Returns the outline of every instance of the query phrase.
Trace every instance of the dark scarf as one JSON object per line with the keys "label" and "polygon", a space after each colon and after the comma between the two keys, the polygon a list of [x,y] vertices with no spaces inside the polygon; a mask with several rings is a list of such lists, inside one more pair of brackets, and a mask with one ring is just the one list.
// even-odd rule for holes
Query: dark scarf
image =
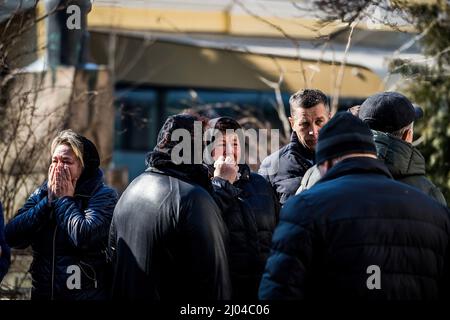
{"label": "dark scarf", "polygon": [[80,183],[97,177],[99,173],[98,174],[100,163],[100,158],[96,147],[94,143],[88,139],[83,136],[81,136],[83,147],[83,158],[84,166],[83,171],[79,179]]}
{"label": "dark scarf", "polygon": [[305,158],[313,162],[314,162],[315,158],[315,152],[304,146],[299,140],[297,135],[295,131],[293,131],[291,135],[291,139],[290,142],[294,150]]}

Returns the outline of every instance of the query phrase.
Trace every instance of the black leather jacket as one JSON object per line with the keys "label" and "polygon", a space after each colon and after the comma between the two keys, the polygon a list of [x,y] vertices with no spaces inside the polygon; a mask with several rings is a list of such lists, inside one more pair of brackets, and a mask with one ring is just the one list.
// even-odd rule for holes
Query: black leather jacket
{"label": "black leather jacket", "polygon": [[160,153],[152,152],[148,169],[131,183],[121,197],[114,212],[110,236],[110,245],[111,259],[115,265],[113,284],[113,299],[126,300],[191,300],[189,301],[218,300],[230,298],[230,284],[225,244],[225,231],[218,207],[206,189],[209,189],[207,174],[196,170],[202,168],[195,165],[174,165]]}

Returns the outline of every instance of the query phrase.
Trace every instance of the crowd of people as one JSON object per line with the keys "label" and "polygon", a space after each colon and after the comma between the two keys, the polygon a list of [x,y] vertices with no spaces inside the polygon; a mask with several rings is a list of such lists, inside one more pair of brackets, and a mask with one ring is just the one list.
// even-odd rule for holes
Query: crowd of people
{"label": "crowd of people", "polygon": [[[33,260],[30,268],[33,300],[172,300],[176,301],[245,300],[288,300],[321,298],[344,299],[442,299],[450,297],[450,212],[441,191],[425,176],[425,157],[412,145],[414,122],[423,116],[423,111],[398,92],[385,92],[372,95],[360,106],[332,115],[327,98],[320,90],[306,89],[293,94],[290,99],[291,138],[289,143],[263,160],[258,172],[252,172],[244,160],[241,139],[236,132],[242,129],[237,121],[229,117],[209,119],[185,113],[168,117],[159,133],[155,149],[146,156],[146,170],[132,181],[120,197],[104,183],[98,151],[90,140],[70,130],[60,132],[51,145],[51,161],[47,178],[3,229],[3,217],[0,206],[0,281],[9,268],[10,248],[32,248]],[[195,124],[201,122],[202,130],[213,129],[221,133],[210,154],[212,161],[197,163],[191,153],[184,162],[174,161],[173,152],[179,152],[175,132],[181,129],[189,133],[191,140],[182,142],[193,150],[200,144],[195,137]]]}

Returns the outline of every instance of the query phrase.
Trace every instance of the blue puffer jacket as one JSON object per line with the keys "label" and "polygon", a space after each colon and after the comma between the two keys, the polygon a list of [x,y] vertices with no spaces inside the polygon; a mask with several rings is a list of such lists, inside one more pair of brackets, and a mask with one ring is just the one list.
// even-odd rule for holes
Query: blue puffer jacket
{"label": "blue puffer jacket", "polygon": [[10,250],[7,244],[6,243],[3,231],[4,225],[2,206],[0,202],[0,245],[1,249],[0,260],[0,283],[7,272],[10,264]]}
{"label": "blue puffer jacket", "polygon": [[[340,299],[393,300],[448,299],[450,288],[450,217],[448,209],[415,188],[393,180],[386,166],[379,160],[361,157],[345,159],[335,165],[313,187],[288,201],[281,211],[280,221],[273,235],[271,255],[268,259],[259,291],[259,298],[272,300],[289,299],[308,299],[333,300]],[[378,266],[379,287],[375,289],[368,284],[373,284],[370,269]]]}
{"label": "blue puffer jacket", "polygon": [[[64,300],[95,299],[107,299],[110,283],[109,279],[110,275],[106,260],[106,252],[109,229],[115,205],[117,201],[117,195],[115,191],[104,184],[102,171],[98,168],[93,177],[78,181],[74,197],[62,197],[49,205],[47,195],[47,181],[33,193],[18,213],[7,225],[5,229],[6,240],[11,247],[24,248],[31,245],[33,252],[33,260],[30,270],[32,277],[32,299],[60,299]],[[76,278],[79,272],[81,282],[79,287]]]}

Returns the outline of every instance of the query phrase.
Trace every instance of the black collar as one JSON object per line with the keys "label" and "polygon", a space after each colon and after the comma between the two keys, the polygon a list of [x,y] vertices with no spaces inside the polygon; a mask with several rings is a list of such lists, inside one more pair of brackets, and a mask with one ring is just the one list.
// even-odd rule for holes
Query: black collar
{"label": "black collar", "polygon": [[77,183],[75,191],[75,195],[86,196],[91,196],[103,183],[103,173],[101,169],[97,168],[96,170],[92,172],[89,176],[85,175],[84,178],[80,176],[80,180]]}
{"label": "black collar", "polygon": [[315,156],[315,152],[304,146],[299,140],[297,135],[295,131],[293,131],[291,135],[290,144],[292,149],[308,160],[312,161],[314,164]]}
{"label": "black collar", "polygon": [[157,151],[153,151],[148,153],[146,159],[146,163],[147,167],[146,171],[154,171],[155,173],[154,167],[158,170],[157,172],[165,174],[180,179],[189,183],[195,183],[206,189],[207,191],[211,192],[212,188],[208,176],[208,169],[206,165],[200,164],[176,164],[172,162],[170,156],[166,153],[161,152]]}

